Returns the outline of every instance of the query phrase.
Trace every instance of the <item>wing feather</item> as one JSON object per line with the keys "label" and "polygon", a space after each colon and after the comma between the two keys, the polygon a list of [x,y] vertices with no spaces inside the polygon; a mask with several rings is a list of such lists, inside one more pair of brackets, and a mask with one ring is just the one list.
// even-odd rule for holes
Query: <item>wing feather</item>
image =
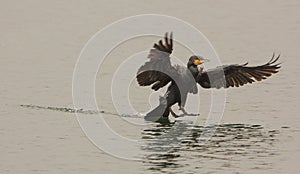
{"label": "wing feather", "polygon": [[167,32],[164,38],[164,43],[162,39],[161,41],[160,39],[158,43],[155,43],[148,56],[149,59],[150,60],[140,67],[137,73],[137,80],[139,85],[144,86],[148,86],[152,85],[152,89],[157,90],[163,87],[179,75],[179,73],[176,68],[171,65],[170,58],[170,54],[172,53],[173,47],[173,41],[172,34],[171,32],[169,37]]}
{"label": "wing feather", "polygon": [[237,87],[242,86],[246,84],[251,83],[265,79],[273,74],[277,73],[280,67],[280,63],[276,63],[279,59],[280,55],[278,55],[275,59],[275,55],[274,53],[271,59],[268,63],[258,66],[246,66],[249,64],[247,63],[240,65],[233,65],[217,67],[217,68],[202,72],[197,76],[196,81],[204,88],[218,88],[224,87],[222,88]]}

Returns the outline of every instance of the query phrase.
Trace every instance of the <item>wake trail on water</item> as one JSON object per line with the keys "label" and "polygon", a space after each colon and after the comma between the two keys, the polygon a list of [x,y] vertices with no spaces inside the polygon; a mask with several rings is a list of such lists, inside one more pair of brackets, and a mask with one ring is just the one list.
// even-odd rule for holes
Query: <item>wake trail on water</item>
{"label": "wake trail on water", "polygon": [[55,111],[63,112],[68,113],[73,113],[88,114],[92,115],[93,114],[106,114],[118,116],[125,117],[133,117],[140,116],[140,114],[131,115],[125,114],[119,114],[107,111],[102,110],[96,111],[98,110],[92,110],[78,109],[66,107],[62,107],[46,106],[37,105],[29,104],[21,104],[20,106],[24,108],[39,109]]}

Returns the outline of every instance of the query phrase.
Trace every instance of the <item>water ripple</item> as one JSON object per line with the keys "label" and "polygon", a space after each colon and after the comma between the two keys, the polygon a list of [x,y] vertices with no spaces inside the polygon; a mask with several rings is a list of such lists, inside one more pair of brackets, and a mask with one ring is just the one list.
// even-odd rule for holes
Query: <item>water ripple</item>
{"label": "water ripple", "polygon": [[193,171],[203,168],[200,166],[205,166],[206,169],[219,167],[220,170],[225,167],[232,167],[234,163],[238,169],[239,160],[247,158],[249,162],[249,167],[254,168],[268,168],[269,164],[265,162],[260,164],[256,160],[268,158],[276,154],[272,148],[273,144],[276,140],[276,136],[280,132],[277,130],[265,130],[262,125],[239,124],[225,124],[214,126],[215,130],[214,134],[208,142],[204,143],[200,143],[200,138],[203,132],[209,130],[207,127],[197,126],[190,124],[180,122],[172,125],[158,125],[142,130],[142,139],[146,142],[141,148],[145,153],[144,160],[144,164],[150,171],[159,171],[165,173],[183,173],[193,169]]}

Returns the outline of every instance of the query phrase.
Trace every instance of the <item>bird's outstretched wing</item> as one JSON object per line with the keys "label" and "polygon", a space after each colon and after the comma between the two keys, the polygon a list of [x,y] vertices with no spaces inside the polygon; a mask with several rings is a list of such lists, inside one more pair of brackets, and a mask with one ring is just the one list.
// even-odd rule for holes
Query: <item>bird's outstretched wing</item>
{"label": "bird's outstretched wing", "polygon": [[167,32],[165,35],[164,41],[161,40],[157,43],[155,43],[148,56],[150,60],[140,67],[137,73],[137,80],[139,85],[144,86],[148,86],[152,85],[152,89],[157,90],[166,85],[171,81],[178,76],[178,72],[175,67],[172,66],[170,60],[170,55],[173,49],[173,45],[172,32],[169,37]]}
{"label": "bird's outstretched wing", "polygon": [[205,72],[199,73],[199,74],[196,79],[197,83],[198,83],[204,88],[216,88],[218,89],[224,87],[222,88],[237,87],[242,86],[245,84],[263,80],[275,73],[277,73],[279,68],[280,68],[280,63],[276,63],[280,56],[279,54],[275,59],[275,55],[273,53],[273,56],[271,60],[267,63],[259,66],[247,66],[248,63],[247,63],[240,65],[230,65],[218,67],[214,69],[209,70]]}

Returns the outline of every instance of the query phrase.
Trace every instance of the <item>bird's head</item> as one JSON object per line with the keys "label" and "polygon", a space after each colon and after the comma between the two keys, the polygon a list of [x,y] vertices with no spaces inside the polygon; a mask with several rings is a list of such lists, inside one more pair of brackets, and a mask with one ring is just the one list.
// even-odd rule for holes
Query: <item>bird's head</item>
{"label": "bird's head", "polygon": [[194,55],[190,57],[187,65],[189,66],[187,67],[193,66],[197,66],[209,61],[209,60],[202,57],[203,56],[198,56]]}

